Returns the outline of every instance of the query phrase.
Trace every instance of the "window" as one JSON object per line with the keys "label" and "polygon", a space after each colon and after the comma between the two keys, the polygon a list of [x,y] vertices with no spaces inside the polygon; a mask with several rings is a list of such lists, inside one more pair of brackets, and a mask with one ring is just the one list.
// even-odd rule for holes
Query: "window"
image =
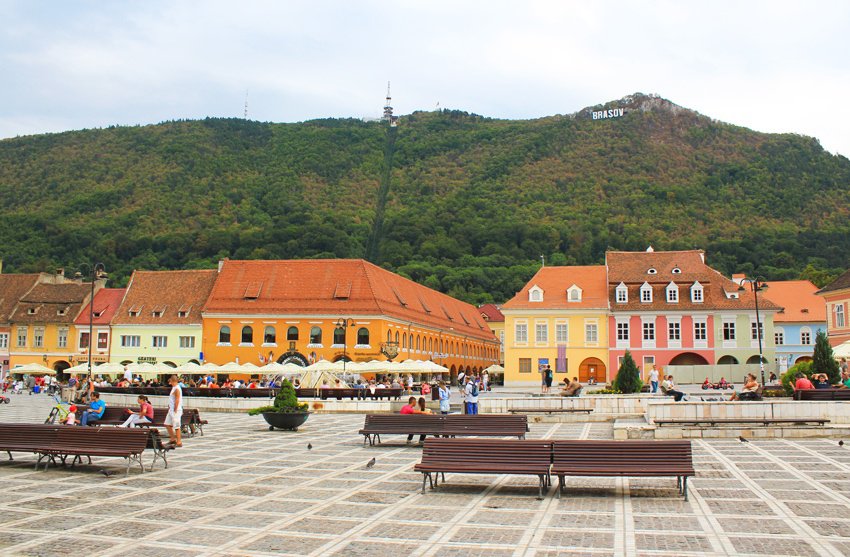
{"label": "window", "polygon": [[152,311],[152,316],[157,318],[162,317],[162,313],[164,313],[160,310],[156,310]]}
{"label": "window", "polygon": [[167,348],[167,336],[155,335],[152,338],[152,347],[157,348]]}
{"label": "window", "polygon": [[[505,331],[500,329],[499,333],[500,347],[500,351],[504,351],[504,341]],[[441,352],[443,351],[442,348],[442,341],[441,344]]]}
{"label": "window", "polygon": [[40,348],[44,347],[44,328],[36,327],[34,330],[34,336],[33,347]]}
{"label": "window", "polygon": [[67,348],[68,343],[68,339],[69,329],[63,327],[58,329],[57,346],[60,348]]}
{"label": "window", "polygon": [[195,336],[179,336],[179,348],[195,348]]}
{"label": "window", "polygon": [[671,341],[681,341],[681,326],[680,322],[668,322],[668,339]]}
{"label": "window", "polygon": [[177,313],[178,317],[183,318],[189,317],[188,316],[189,312],[186,310],[179,310]]}
{"label": "window", "polygon": [[757,322],[751,322],[751,339],[755,341],[759,340],[759,338],[764,338],[764,334],[763,323],[759,322],[757,327]]}
{"label": "window", "polygon": [[564,323],[557,323],[556,326],[556,342],[564,344],[568,343],[568,324]]}
{"label": "window", "polygon": [[220,327],[219,338],[219,344],[229,344],[231,341],[231,332],[230,327],[225,325],[225,326]]}
{"label": "window", "polygon": [[568,289],[567,293],[569,302],[580,302],[582,298],[582,290],[578,286],[574,285]]}
{"label": "window", "polygon": [[357,334],[357,344],[366,346],[370,344],[370,334],[368,328],[363,327],[358,329]]}
{"label": "window", "polygon": [[734,341],[736,338],[736,327],[734,322],[723,322],[723,341]]}
{"label": "window", "polygon": [[625,284],[621,282],[615,289],[616,295],[616,302],[620,304],[627,303],[628,301],[628,289]]}
{"label": "window", "polygon": [[298,328],[294,326],[292,326],[288,328],[287,333],[287,340],[290,341],[296,341],[299,339],[299,335]]}
{"label": "window", "polygon": [[844,308],[843,304],[839,304],[835,306],[835,324],[836,328],[843,328],[845,325],[845,321]]}
{"label": "window", "polygon": [[699,282],[695,282],[690,289],[691,293],[691,301],[694,303],[702,303],[704,300],[704,291],[702,286]]}
{"label": "window", "polygon": [[543,302],[543,291],[539,287],[535,286],[529,290],[529,302]]}
{"label": "window", "polygon": [[346,331],[344,327],[335,327],[333,335],[333,346],[342,346],[346,344]]}
{"label": "window", "polygon": [[108,348],[109,338],[109,332],[99,332],[97,338],[97,350],[105,350]]}
{"label": "window", "polygon": [[527,324],[516,324],[515,329],[515,341],[518,343],[528,343],[528,335]]}
{"label": "window", "polygon": [[17,330],[17,347],[25,347],[27,343],[28,329],[25,327],[19,327]]}
{"label": "window", "polygon": [[396,343],[398,344],[399,342],[399,331],[396,331],[395,334],[394,338]]}
{"label": "window", "polygon": [[266,344],[276,344],[276,331],[275,327],[271,326],[267,326],[264,328],[263,343]]}
{"label": "window", "polygon": [[253,330],[251,326],[246,326],[242,327],[241,334],[241,344],[253,344]]}
{"label": "window", "polygon": [[535,326],[535,339],[536,343],[548,343],[548,327],[546,323],[537,323]]}
{"label": "window", "polygon": [[677,267],[674,267],[671,272],[673,273],[671,274],[681,274],[681,269]]}
{"label": "window", "polygon": [[87,332],[83,332],[80,334],[79,341],[79,348],[82,349],[87,349],[89,346],[89,333]]}
{"label": "window", "polygon": [[9,334],[7,333],[0,333],[0,349],[7,349],[9,344]]}
{"label": "window", "polygon": [[392,331],[387,331],[387,333],[386,342],[389,343],[393,341],[393,338]]}
{"label": "window", "polygon": [[629,341],[629,322],[617,322],[617,341]]}
{"label": "window", "polygon": [[322,331],[320,327],[315,326],[310,329],[310,345],[322,345]]}
{"label": "window", "polygon": [[531,373],[531,358],[519,358],[519,373]]}
{"label": "window", "polygon": [[679,299],[679,293],[678,286],[671,282],[666,288],[666,297],[668,303],[678,303]]}
{"label": "window", "polygon": [[647,270],[647,274],[653,275],[657,274],[657,270],[654,268],[650,268]]}
{"label": "window", "polygon": [[801,328],[801,345],[812,345],[812,339],[811,330],[807,328]]}
{"label": "window", "polygon": [[785,345],[785,338],[784,329],[780,328],[775,328],[774,333],[775,345]]}
{"label": "window", "polygon": [[140,335],[121,335],[120,339],[120,343],[121,347],[140,347]]}
{"label": "window", "polygon": [[651,303],[653,299],[652,292],[652,287],[648,283],[644,283],[640,289],[641,303]]}
{"label": "window", "polygon": [[694,341],[707,341],[707,324],[704,322],[694,322]]}
{"label": "window", "polygon": [[652,322],[643,322],[643,341],[655,341],[655,324]]}
{"label": "window", "polygon": [[585,323],[585,343],[598,343],[598,325],[594,323]]}

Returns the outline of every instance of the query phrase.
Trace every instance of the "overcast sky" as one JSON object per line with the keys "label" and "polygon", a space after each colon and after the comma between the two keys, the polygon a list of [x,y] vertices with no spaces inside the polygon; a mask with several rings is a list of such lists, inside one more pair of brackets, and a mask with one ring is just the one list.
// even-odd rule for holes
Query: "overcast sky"
{"label": "overcast sky", "polygon": [[379,116],[389,79],[397,115],[437,106],[503,118],[528,118],[567,113],[636,92],[654,93],[714,118],[766,132],[793,132],[817,137],[827,150],[850,156],[850,2],[807,0],[797,2],[683,1],[586,2],[556,1],[310,1],[90,1],[0,0],[0,137],[106,126],[146,124],[175,119],[242,116],[247,92],[249,119],[289,123],[318,117]]}

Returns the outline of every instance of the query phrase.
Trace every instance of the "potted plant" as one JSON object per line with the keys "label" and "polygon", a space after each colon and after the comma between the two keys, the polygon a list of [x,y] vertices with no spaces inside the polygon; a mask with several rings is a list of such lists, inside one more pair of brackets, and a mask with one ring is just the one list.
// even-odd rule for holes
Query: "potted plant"
{"label": "potted plant", "polygon": [[293,386],[288,380],[284,379],[272,405],[251,409],[248,413],[253,416],[260,413],[269,425],[270,432],[276,428],[295,431],[306,421],[310,414],[307,403],[299,403]]}

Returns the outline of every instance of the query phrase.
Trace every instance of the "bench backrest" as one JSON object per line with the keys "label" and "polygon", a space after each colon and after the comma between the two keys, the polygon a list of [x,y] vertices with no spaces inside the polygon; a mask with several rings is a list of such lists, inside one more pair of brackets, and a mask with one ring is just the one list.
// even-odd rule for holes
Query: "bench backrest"
{"label": "bench backrest", "polygon": [[69,427],[60,428],[51,448],[57,450],[67,447],[78,450],[109,451],[124,454],[139,454],[147,447],[150,434],[148,430],[133,428],[99,427]]}
{"label": "bench backrest", "polygon": [[364,429],[377,428],[385,428],[395,430],[404,431],[419,432],[424,426],[432,431],[441,431],[445,416],[438,414],[412,414],[408,415],[398,414],[372,414],[365,416]]}
{"label": "bench backrest", "polygon": [[527,429],[527,415],[513,414],[483,414],[475,415],[451,414],[445,416],[446,420],[446,427],[450,429],[462,428],[460,429],[479,430],[496,431],[504,429],[512,431],[518,430],[525,432]]}
{"label": "bench backrest", "polygon": [[794,400],[850,400],[850,389],[838,388],[829,388],[827,389],[815,389],[797,390],[794,394]]}
{"label": "bench backrest", "polygon": [[507,440],[473,439],[469,438],[459,439],[430,438],[425,441],[422,457],[422,464],[445,463],[483,463],[501,465],[537,465],[547,467],[551,463],[552,447],[552,441],[534,440]]}
{"label": "bench backrest", "polygon": [[9,447],[17,447],[21,448],[28,447],[39,448],[51,444],[55,439],[59,429],[63,428],[72,427],[52,424],[16,424],[2,423],[0,426],[0,450]]}
{"label": "bench backrest", "polygon": [[666,465],[693,467],[691,443],[689,440],[627,440],[621,441],[587,440],[568,441],[553,441],[553,461],[556,466],[561,465],[596,466],[613,467],[636,464],[662,467]]}

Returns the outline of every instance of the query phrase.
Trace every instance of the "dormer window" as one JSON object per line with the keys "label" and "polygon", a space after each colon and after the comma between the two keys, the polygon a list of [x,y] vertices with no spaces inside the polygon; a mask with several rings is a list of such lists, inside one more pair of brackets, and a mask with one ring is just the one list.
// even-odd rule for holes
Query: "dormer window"
{"label": "dormer window", "polygon": [[654,268],[650,268],[647,270],[647,274],[651,275],[655,275],[657,274],[657,270]]}
{"label": "dormer window", "polygon": [[681,274],[681,269],[677,267],[674,267],[671,272],[673,273],[671,274]]}
{"label": "dormer window", "polygon": [[529,291],[529,302],[543,302],[543,290],[535,285]]}
{"label": "dormer window", "polygon": [[679,299],[679,292],[678,287],[675,283],[671,282],[666,288],[666,298],[668,303],[678,303]]}
{"label": "dormer window", "polygon": [[567,298],[568,302],[580,302],[582,298],[582,289],[577,286],[578,285],[573,284],[567,291]]}
{"label": "dormer window", "polygon": [[37,312],[37,308],[30,308],[27,310],[27,314],[30,315],[35,315]]}
{"label": "dormer window", "polygon": [[184,318],[188,317],[188,313],[190,313],[186,310],[181,310],[179,311],[178,312],[178,317],[183,318]]}
{"label": "dormer window", "polygon": [[628,289],[626,285],[622,282],[615,288],[615,293],[616,303],[623,304],[628,302]]}
{"label": "dormer window", "polygon": [[640,289],[640,298],[642,303],[650,303],[653,301],[652,288],[649,284],[645,282]]}
{"label": "dormer window", "polygon": [[69,307],[66,307],[58,310],[57,311],[57,315],[59,316],[63,316],[67,315]]}
{"label": "dormer window", "polygon": [[703,303],[704,299],[704,293],[703,286],[699,282],[695,282],[690,289],[691,293],[691,301],[694,303]]}
{"label": "dormer window", "polygon": [[162,317],[162,311],[158,310],[154,310],[153,312],[152,310],[152,316],[157,318]]}
{"label": "dormer window", "polygon": [[139,315],[139,311],[137,310],[132,310],[132,309],[128,311],[130,317],[136,317]]}

